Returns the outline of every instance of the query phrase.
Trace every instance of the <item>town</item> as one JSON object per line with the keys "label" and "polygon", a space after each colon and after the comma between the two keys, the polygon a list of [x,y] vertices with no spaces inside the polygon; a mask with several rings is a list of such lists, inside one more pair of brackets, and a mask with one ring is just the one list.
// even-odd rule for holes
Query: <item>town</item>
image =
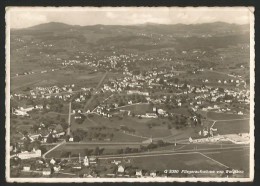
{"label": "town", "polygon": [[[118,177],[128,178],[185,177],[247,177],[249,173],[249,161],[242,161],[238,158],[248,156],[250,143],[249,126],[250,106],[249,41],[230,41],[232,47],[226,45],[224,33],[212,32],[210,36],[204,33],[194,35],[170,34],[162,32],[152,33],[148,31],[140,32],[139,28],[118,28],[118,40],[109,35],[102,37],[97,35],[110,33],[109,27],[99,25],[88,28],[87,35],[92,29],[97,41],[85,45],[82,41],[81,30],[69,25],[64,34],[63,29],[42,33],[40,25],[28,30],[11,30],[11,53],[14,57],[11,61],[10,124],[10,161],[11,177],[49,177],[53,178],[68,177],[86,178],[103,177],[107,178]],[[170,48],[166,42],[186,42],[187,37],[201,43],[205,47],[189,46],[177,48]],[[199,173],[189,174],[182,170],[192,170],[199,167],[215,171],[215,173]],[[221,37],[222,43],[214,49],[207,46],[214,37]],[[230,153],[238,153],[232,165],[228,158]],[[55,25],[59,27],[61,23],[49,23],[41,26],[48,28]],[[232,174],[233,169],[239,170],[240,174]],[[128,29],[126,37],[119,34]],[[248,32],[243,30],[240,34],[244,37]],[[170,169],[178,170],[174,172],[164,171]],[[64,39],[62,34],[71,39]],[[33,31],[40,35],[33,35],[32,31]],[[47,39],[45,35],[51,33]]]}

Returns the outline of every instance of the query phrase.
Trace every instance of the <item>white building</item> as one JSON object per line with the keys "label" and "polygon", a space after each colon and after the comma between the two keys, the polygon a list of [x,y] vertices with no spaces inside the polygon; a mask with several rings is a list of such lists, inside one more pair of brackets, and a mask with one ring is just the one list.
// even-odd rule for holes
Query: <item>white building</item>
{"label": "white building", "polygon": [[30,165],[24,165],[23,167],[23,171],[30,171],[30,167],[31,169]]}
{"label": "white building", "polygon": [[21,159],[28,159],[32,158],[41,157],[41,151],[39,148],[38,150],[34,150],[30,152],[26,151],[24,151],[18,154],[17,156]]}
{"label": "white building", "polygon": [[142,177],[142,170],[141,169],[137,169],[136,172],[136,176],[138,177]]}
{"label": "white building", "polygon": [[43,168],[42,174],[45,176],[47,176],[51,175],[51,169],[49,168]]}
{"label": "white building", "polygon": [[89,166],[89,161],[87,156],[85,156],[83,162],[84,166]]}
{"label": "white building", "polygon": [[120,173],[124,173],[125,169],[123,165],[119,165],[118,168],[118,172]]}

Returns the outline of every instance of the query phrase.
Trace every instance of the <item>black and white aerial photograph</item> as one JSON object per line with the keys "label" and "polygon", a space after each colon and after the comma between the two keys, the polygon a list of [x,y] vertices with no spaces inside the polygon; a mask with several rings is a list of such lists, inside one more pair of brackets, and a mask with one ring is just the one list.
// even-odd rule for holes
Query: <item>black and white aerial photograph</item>
{"label": "black and white aerial photograph", "polygon": [[254,7],[88,7],[6,7],[6,156],[6,181],[11,182],[126,182],[221,181],[254,181],[254,85],[255,81],[254,36]]}

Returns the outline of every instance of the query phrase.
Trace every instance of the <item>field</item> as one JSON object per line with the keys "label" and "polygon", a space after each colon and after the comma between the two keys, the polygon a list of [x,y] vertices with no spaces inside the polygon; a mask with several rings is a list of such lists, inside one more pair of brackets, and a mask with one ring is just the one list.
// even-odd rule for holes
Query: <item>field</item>
{"label": "field", "polygon": [[[148,119],[144,118],[140,119],[136,117],[128,116],[121,119],[117,117],[109,118],[104,118],[100,116],[94,115],[90,117],[84,121],[81,125],[74,123],[72,127],[74,131],[78,128],[85,129],[87,130],[90,126],[105,126],[109,128],[115,128],[119,129],[121,125],[122,126],[125,126],[132,129],[135,129],[135,134],[138,135],[146,137],[163,137],[171,135],[171,131],[168,129],[167,125],[170,121],[166,119],[162,118],[155,118],[157,119],[151,118]],[[152,124],[155,125],[151,128],[148,127],[148,124]]]}
{"label": "field", "polygon": [[103,154],[111,154],[115,153],[120,149],[125,149],[126,147],[133,148],[139,148],[141,144],[142,143],[126,143],[110,144],[105,142],[103,143],[92,143],[94,144],[88,143],[89,144],[83,143],[68,143],[60,146],[56,149],[52,151],[46,155],[46,158],[51,158],[53,157],[58,158],[62,157],[62,154],[66,152],[70,152],[72,157],[78,157],[79,155],[84,156],[86,155],[86,149],[95,151],[96,147],[99,147],[99,149],[104,149],[103,152]]}
{"label": "field", "polygon": [[211,154],[206,155],[228,166],[233,169],[244,170],[248,175],[249,169],[249,163],[250,165],[249,158],[249,149],[240,149],[236,150],[231,150],[219,153]]}
{"label": "field", "polygon": [[115,132],[113,138],[112,137],[112,142],[141,142],[145,140],[144,138],[137,137],[133,136],[120,132]]}
{"label": "field", "polygon": [[[168,170],[216,170],[223,170],[227,167],[225,167],[211,160],[196,152],[192,153],[184,153],[169,155],[166,154],[164,155],[151,156],[134,158],[132,162],[133,166],[136,166],[142,169],[149,170],[157,170],[161,171]],[[202,175],[200,176],[204,176],[206,175]]]}
{"label": "field", "polygon": [[26,86],[30,86],[30,88],[34,87],[35,86],[51,86],[56,85],[61,86],[65,84],[72,84],[79,85],[83,87],[94,87],[97,85],[103,74],[102,72],[96,73],[91,73],[88,71],[82,71],[74,69],[63,69],[65,70],[60,70],[56,72],[41,73],[23,76],[19,76],[11,79],[11,90],[14,90],[26,87]]}
{"label": "field", "polygon": [[153,106],[149,104],[137,104],[139,105],[134,105],[124,106],[117,109],[122,110],[127,110],[131,111],[131,113],[139,114],[139,115],[147,113],[152,113],[153,111]]}
{"label": "field", "polygon": [[249,121],[247,118],[246,120],[242,120],[226,121],[218,121],[215,123],[213,128],[217,128],[218,129],[218,133],[222,135],[227,134],[232,134],[245,133],[249,133],[250,127]]}
{"label": "field", "polygon": [[217,120],[225,120],[240,119],[247,118],[249,117],[244,115],[230,114],[223,113],[211,112],[207,112],[207,117],[208,119]]}

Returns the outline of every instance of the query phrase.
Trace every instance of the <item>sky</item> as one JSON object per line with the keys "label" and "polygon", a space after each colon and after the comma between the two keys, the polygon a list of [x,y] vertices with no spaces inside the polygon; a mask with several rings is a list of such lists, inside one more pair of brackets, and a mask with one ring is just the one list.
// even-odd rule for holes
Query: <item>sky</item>
{"label": "sky", "polygon": [[6,20],[9,24],[11,28],[25,28],[44,23],[53,22],[59,22],[74,25],[82,25],[80,26],[101,24],[108,25],[129,25],[149,23],[168,24],[179,24],[177,23],[190,24],[207,23],[220,21],[223,22],[239,24],[246,24],[250,23],[250,14],[253,15],[253,8],[242,7],[230,8],[226,7],[210,8],[205,7],[195,8],[187,8],[173,7],[169,8],[165,7],[149,8],[144,7],[138,8],[123,7],[119,8],[112,7],[100,8],[78,7],[68,8],[58,8],[50,7],[46,8],[42,7],[9,7],[7,10],[7,15]]}

